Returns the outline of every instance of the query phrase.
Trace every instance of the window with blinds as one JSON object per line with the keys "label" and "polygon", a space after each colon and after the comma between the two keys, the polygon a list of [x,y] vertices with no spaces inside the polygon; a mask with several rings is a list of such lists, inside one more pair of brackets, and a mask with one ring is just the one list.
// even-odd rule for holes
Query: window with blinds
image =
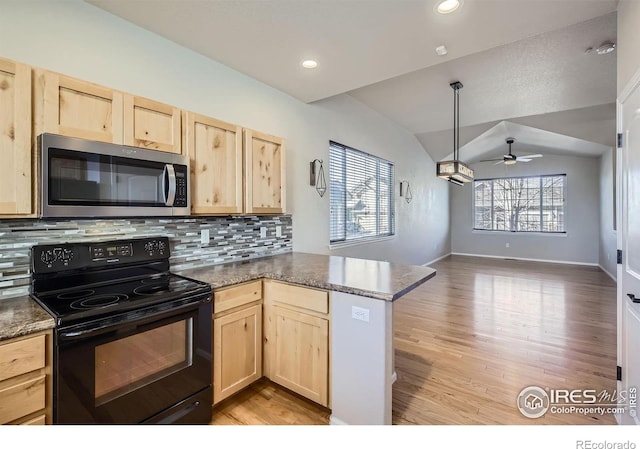
{"label": "window with blinds", "polygon": [[474,229],[480,230],[524,232],[565,233],[565,197],[566,175],[557,175],[503,178],[479,180],[474,181]]}
{"label": "window with blinds", "polygon": [[336,243],[378,238],[395,234],[393,189],[394,167],[391,162],[355,149],[331,141],[329,159],[330,223],[330,243]]}

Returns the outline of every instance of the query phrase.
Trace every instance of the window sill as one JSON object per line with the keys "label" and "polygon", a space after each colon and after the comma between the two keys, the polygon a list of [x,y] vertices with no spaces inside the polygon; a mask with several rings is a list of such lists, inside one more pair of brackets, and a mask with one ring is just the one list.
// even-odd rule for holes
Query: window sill
{"label": "window sill", "polygon": [[337,243],[329,244],[328,247],[330,250],[334,249],[338,249],[346,247],[356,246],[381,242],[392,240],[396,238],[396,235],[391,235],[391,236],[367,238]]}
{"label": "window sill", "polygon": [[472,230],[472,234],[492,235],[509,236],[521,236],[554,237],[552,238],[558,237],[565,238],[568,236],[568,232],[560,233],[538,232],[522,232],[500,231],[476,230]]}

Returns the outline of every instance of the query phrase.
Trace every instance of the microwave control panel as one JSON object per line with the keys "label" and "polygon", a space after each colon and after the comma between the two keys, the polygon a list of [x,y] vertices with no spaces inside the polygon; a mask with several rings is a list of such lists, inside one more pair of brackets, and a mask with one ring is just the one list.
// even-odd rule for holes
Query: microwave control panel
{"label": "microwave control panel", "polygon": [[187,207],[187,197],[188,193],[187,184],[188,175],[187,166],[182,165],[175,166],[176,185],[176,189],[175,198],[173,206],[176,207]]}

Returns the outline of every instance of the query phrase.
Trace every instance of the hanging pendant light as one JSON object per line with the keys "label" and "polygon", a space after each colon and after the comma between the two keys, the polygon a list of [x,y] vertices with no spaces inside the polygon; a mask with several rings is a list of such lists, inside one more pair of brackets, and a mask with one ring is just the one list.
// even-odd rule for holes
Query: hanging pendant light
{"label": "hanging pendant light", "polygon": [[463,86],[461,82],[455,81],[449,85],[454,91],[454,155],[453,160],[437,162],[437,176],[461,187],[466,182],[471,182],[474,178],[474,170],[459,160],[459,91]]}

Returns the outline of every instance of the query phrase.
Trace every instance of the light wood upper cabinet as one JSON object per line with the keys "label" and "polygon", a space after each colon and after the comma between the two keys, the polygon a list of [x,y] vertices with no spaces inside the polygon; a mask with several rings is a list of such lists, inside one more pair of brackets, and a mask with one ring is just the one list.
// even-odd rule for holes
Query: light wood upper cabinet
{"label": "light wood upper cabinet", "polygon": [[32,200],[31,101],[31,70],[28,66],[8,60],[0,59],[0,154],[2,158],[2,164],[0,168],[0,215],[20,215],[32,213]]}
{"label": "light wood upper cabinet", "polygon": [[34,93],[36,97],[34,113],[35,119],[35,135],[45,132],[92,140],[180,154],[182,153],[181,131],[181,116],[178,108],[144,98],[139,97],[56,73],[37,69]]}
{"label": "light wood upper cabinet", "polygon": [[123,144],[123,93],[114,90],[52,72],[40,70],[36,70],[35,101],[35,123],[36,135],[44,132],[110,143]]}
{"label": "light wood upper cabinet", "polygon": [[181,123],[181,114],[178,108],[148,99],[126,94],[124,98],[124,144],[136,147],[173,153],[182,154]]}
{"label": "light wood upper cabinet", "polygon": [[245,161],[245,213],[270,214],[280,214],[285,212],[285,151],[283,139],[251,130],[245,128],[244,133]]}
{"label": "light wood upper cabinet", "polygon": [[184,112],[183,117],[183,146],[190,156],[191,184],[191,204],[192,212],[196,214],[238,214],[243,212],[243,182],[242,132],[240,127],[191,112]]}

